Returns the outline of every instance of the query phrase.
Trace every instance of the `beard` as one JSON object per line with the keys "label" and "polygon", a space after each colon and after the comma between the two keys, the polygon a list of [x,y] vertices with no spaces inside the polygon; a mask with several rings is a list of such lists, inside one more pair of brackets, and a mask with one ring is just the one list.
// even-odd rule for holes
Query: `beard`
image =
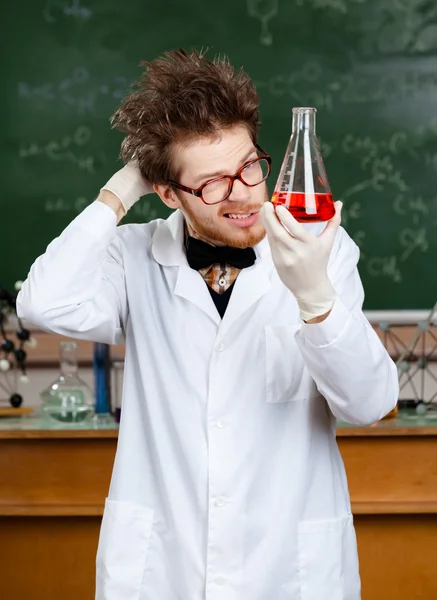
{"label": "beard", "polygon": [[[259,215],[257,222],[253,226],[241,228],[234,225],[228,221],[224,215],[237,208],[236,203],[228,204],[225,208],[221,208],[219,212],[210,216],[199,216],[185,199],[180,197],[181,209],[186,221],[201,239],[206,242],[216,246],[229,246],[242,249],[252,247],[256,245],[264,239],[266,232]],[[238,206],[238,210],[245,213],[258,212],[265,201],[269,201],[267,189],[262,203],[252,203],[242,206]]]}

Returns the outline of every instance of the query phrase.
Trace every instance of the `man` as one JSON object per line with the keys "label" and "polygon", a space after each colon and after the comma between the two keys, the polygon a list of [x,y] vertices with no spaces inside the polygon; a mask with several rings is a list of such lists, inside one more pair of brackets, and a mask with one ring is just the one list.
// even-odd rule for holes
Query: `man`
{"label": "man", "polygon": [[[357,269],[358,249],[340,226],[340,207],[319,238],[309,233],[284,208],[275,210],[268,200],[266,182],[271,160],[257,144],[258,99],[251,79],[221,59],[210,61],[200,54],[179,51],[145,64],[143,79],[115,114],[115,124],[126,134],[121,153],[127,164],[108,181],[96,201],[78,216],[34,263],[18,297],[18,314],[46,330],[93,341],[112,343],[127,342],[121,427],[112,480],[104,514],[97,557],[97,600],[359,600],[360,592],[356,544],[344,468],[336,442],[336,417],[358,425],[377,421],[395,406],[398,390],[396,369],[362,312],[363,292]],[[139,198],[153,189],[173,212],[169,219],[115,228],[117,223]]]}

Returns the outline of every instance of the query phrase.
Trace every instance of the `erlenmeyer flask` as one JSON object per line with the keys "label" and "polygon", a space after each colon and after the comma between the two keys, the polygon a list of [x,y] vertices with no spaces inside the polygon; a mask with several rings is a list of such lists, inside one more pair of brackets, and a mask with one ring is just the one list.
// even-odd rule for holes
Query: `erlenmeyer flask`
{"label": "erlenmeyer flask", "polygon": [[41,393],[41,397],[43,404],[43,414],[49,416],[54,419],[66,423],[74,423],[83,421],[91,417],[94,411],[93,395],[88,385],[79,377],[77,355],[77,344],[74,342],[61,341],[60,344],[60,373],[58,378],[47,388]]}
{"label": "erlenmeyer flask", "polygon": [[315,129],[315,108],[300,107],[293,110],[292,132],[272,198],[273,205],[282,205],[286,207],[297,221],[305,223],[326,222],[335,215],[335,209]]}

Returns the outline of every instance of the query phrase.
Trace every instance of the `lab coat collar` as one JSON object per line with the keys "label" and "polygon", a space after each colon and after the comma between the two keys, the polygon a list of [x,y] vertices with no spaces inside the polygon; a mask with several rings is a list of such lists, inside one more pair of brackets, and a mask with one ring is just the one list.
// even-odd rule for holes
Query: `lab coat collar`
{"label": "lab coat collar", "polygon": [[153,256],[158,263],[164,266],[177,266],[181,264],[186,264],[188,265],[184,248],[184,218],[180,210],[176,210],[165,220],[161,221],[158,225],[152,238],[152,252]]}
{"label": "lab coat collar", "polygon": [[[178,209],[171,214],[167,219],[159,223],[154,233],[152,240],[152,253],[156,261],[163,266],[171,266],[188,265],[184,245],[184,237],[185,233],[184,222],[184,217],[181,211]],[[270,249],[266,236],[261,242],[254,247],[255,253],[260,258],[270,255]]]}
{"label": "lab coat collar", "polygon": [[254,265],[242,270],[237,279],[223,320],[222,321],[203,279],[199,273],[189,267],[184,247],[184,238],[185,232],[184,217],[180,210],[176,210],[168,219],[159,223],[152,239],[152,254],[156,261],[163,266],[175,266],[179,267],[174,293],[186,299],[195,304],[211,317],[216,324],[222,328],[227,329],[252,305],[271,288],[270,275],[272,264],[268,241],[266,237],[258,244],[254,248],[257,259]]}

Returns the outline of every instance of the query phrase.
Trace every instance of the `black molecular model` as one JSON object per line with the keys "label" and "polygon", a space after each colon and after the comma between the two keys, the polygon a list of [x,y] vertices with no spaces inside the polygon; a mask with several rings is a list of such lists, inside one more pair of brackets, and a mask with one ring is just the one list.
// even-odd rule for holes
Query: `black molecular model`
{"label": "black molecular model", "polygon": [[[27,354],[25,350],[26,343],[32,345],[33,340],[31,339],[29,330],[25,329],[16,314],[16,294],[11,294],[0,285],[0,396],[5,393],[9,396],[8,400],[10,405],[15,408],[19,408],[24,400],[17,390],[17,379],[16,375],[17,369],[21,372],[20,380],[25,384],[28,380],[26,373],[26,360]],[[16,332],[6,331],[6,322],[11,315],[17,318],[18,326]],[[15,376],[10,377],[10,371],[15,371]],[[18,281],[16,287],[17,292],[21,286]]]}

